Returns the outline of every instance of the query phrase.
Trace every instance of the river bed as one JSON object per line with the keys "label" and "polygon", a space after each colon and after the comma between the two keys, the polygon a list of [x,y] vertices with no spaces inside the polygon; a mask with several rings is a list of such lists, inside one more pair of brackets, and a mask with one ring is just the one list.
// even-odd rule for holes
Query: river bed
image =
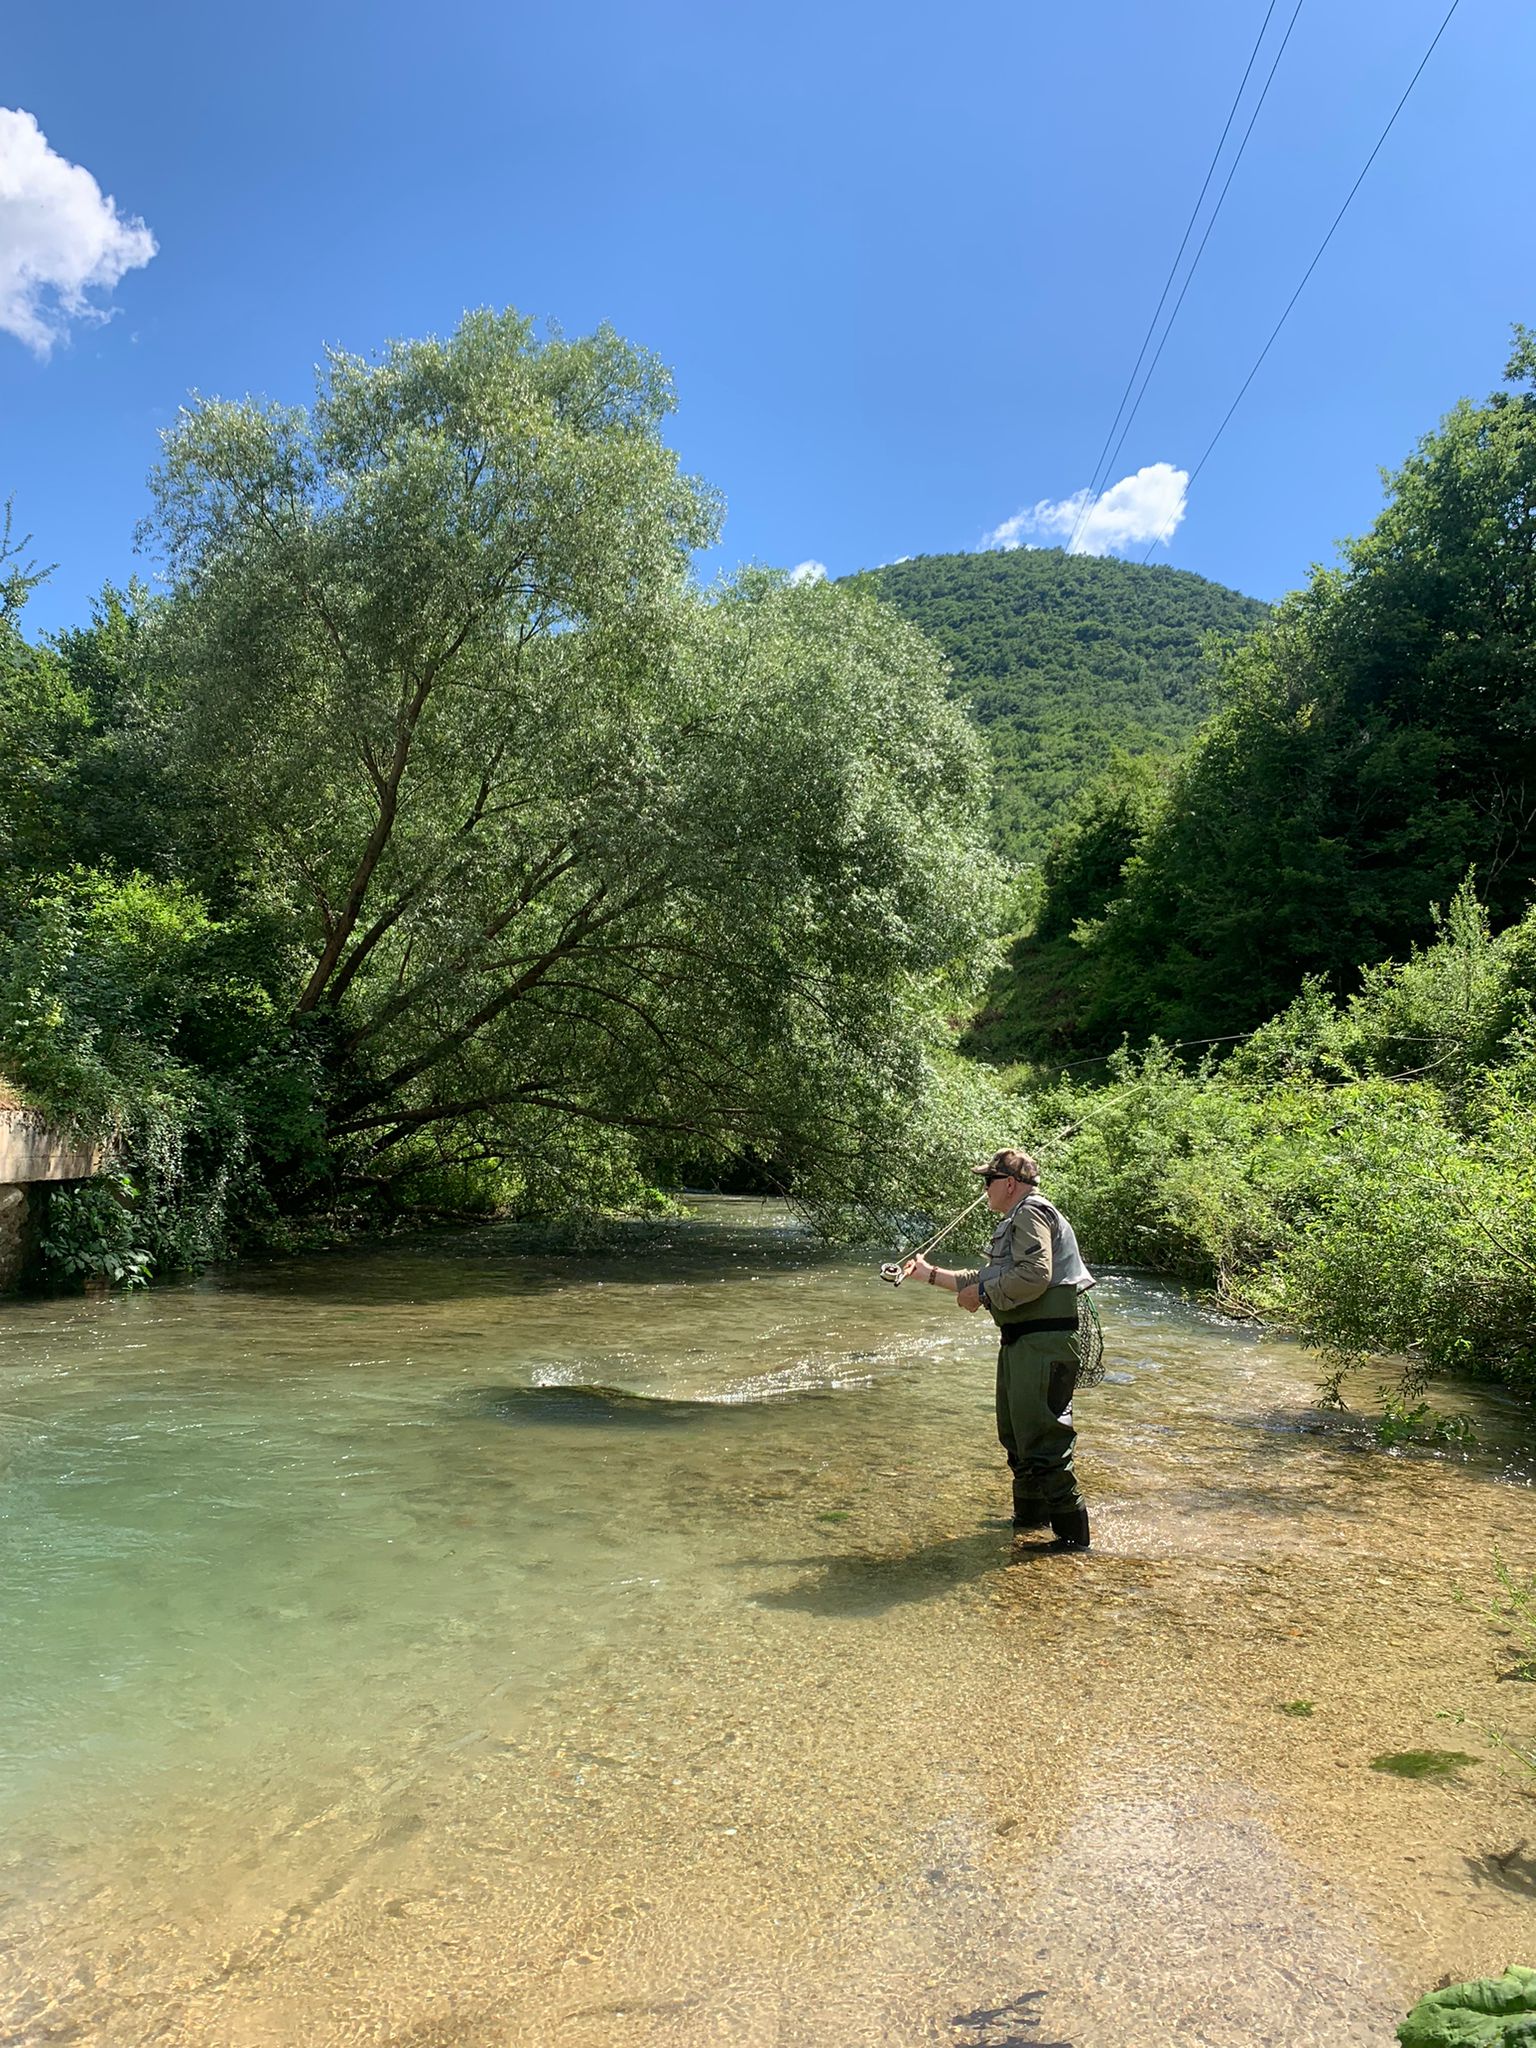
{"label": "river bed", "polygon": [[[1503,1646],[1477,1610],[1493,1594],[1493,1554],[1536,1570],[1535,1466],[1518,1411],[1486,1389],[1437,1394],[1475,1422],[1474,1448],[1381,1447],[1359,1416],[1313,1409],[1314,1362],[1291,1344],[1219,1321],[1152,1280],[1109,1275],[1100,1291],[1111,1378],[1079,1398],[1080,1474],[1095,1520],[1088,1556],[1013,1555],[993,1420],[989,1330],[933,1291],[883,1287],[870,1262],[820,1255],[771,1207],[717,1199],[676,1225],[637,1227],[600,1252],[534,1250],[499,1228],[241,1270],[127,1299],[11,1304],[0,1312],[0,2043],[579,2047],[895,2048],[943,2041],[953,2048],[1317,2048],[1382,2043],[1422,1989],[1536,1955],[1536,1784],[1483,1731],[1536,1738],[1536,1686],[1506,1679]],[[1371,1767],[1381,1754],[1435,1750],[1473,1758],[1445,1778],[1411,1781]]]}

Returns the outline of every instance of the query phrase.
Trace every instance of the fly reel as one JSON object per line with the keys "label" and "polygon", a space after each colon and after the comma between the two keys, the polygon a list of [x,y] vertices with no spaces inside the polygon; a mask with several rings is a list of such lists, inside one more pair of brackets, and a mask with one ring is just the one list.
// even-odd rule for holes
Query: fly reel
{"label": "fly reel", "polygon": [[932,1236],[904,1256],[901,1260],[882,1263],[880,1270],[880,1279],[898,1287],[908,1276],[906,1268],[909,1261],[930,1252],[947,1237],[969,1216],[987,1200],[985,1187],[982,1193],[955,1217]]}

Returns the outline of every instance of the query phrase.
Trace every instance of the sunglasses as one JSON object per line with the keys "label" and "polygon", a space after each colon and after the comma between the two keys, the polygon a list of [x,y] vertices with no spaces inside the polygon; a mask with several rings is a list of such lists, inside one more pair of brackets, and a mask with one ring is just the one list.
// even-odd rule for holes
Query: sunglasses
{"label": "sunglasses", "polygon": [[1017,1177],[1011,1173],[993,1172],[985,1172],[981,1176],[985,1184],[989,1185],[994,1182],[1011,1180]]}

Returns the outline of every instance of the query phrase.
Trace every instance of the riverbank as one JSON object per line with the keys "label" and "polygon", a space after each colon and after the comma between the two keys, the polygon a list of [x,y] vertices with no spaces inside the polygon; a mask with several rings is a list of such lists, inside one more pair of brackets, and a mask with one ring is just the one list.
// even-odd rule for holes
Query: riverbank
{"label": "riverbank", "polygon": [[1433,945],[1367,972],[1360,993],[1339,1002],[1319,984],[1220,1058],[1161,1046],[1119,1051],[1076,1071],[1016,1070],[1016,1121],[1042,1157],[1048,1191],[1068,1212],[1096,1261],[1123,1261],[1174,1275],[1234,1310],[1301,1332],[1335,1371],[1400,1372],[1391,1406],[1412,1411],[1427,1379],[1442,1374],[1501,1382],[1529,1403],[1536,1387],[1536,914],[1496,936],[1469,888],[1458,894]]}
{"label": "riverbank", "polygon": [[[1523,1948],[1532,1894],[1529,1797],[1475,1730],[1526,1712],[1465,1592],[1486,1590],[1493,1547],[1529,1563],[1532,1460],[1515,1403],[1474,1387],[1475,1453],[1385,1452],[1354,1418],[1315,1412],[1305,1354],[1199,1313],[1168,1288],[1111,1276],[1104,1289],[1112,1381],[1079,1402],[1095,1552],[1010,1563],[984,1329],[811,1248],[759,1205],[727,1202],[626,1252],[530,1257],[502,1232],[274,1266],[131,1298],[10,1308],[0,1318],[9,1516],[1,1645],[20,1680],[8,1710],[3,1845],[6,2040],[440,2043],[869,2044],[1070,2040],[1076,2048],[1287,2048],[1381,2041],[1427,1983],[1494,1971]],[[1393,1778],[1372,1759],[1413,1749],[1462,1749],[1477,1760],[1440,1782]]]}

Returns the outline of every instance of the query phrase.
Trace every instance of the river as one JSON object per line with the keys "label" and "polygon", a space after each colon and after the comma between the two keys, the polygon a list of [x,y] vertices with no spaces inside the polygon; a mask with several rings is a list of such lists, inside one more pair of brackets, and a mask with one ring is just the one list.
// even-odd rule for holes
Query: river
{"label": "river", "polygon": [[[0,2043],[433,2048],[906,2048],[1060,2048],[1326,2048],[1382,2043],[1422,1989],[1536,1954],[1536,1805],[1518,1768],[1482,1731],[1536,1734],[1536,1687],[1503,1678],[1501,1642],[1477,1609],[1493,1593],[1493,1554],[1536,1568],[1535,1467],[1517,1410],[1486,1389],[1439,1394],[1476,1423],[1474,1448],[1381,1447],[1360,1416],[1313,1409],[1314,1361],[1286,1342],[1219,1321],[1154,1281],[1112,1274],[1100,1289],[1111,1377],[1076,1404],[1093,1552],[1011,1558],[986,1327],[931,1290],[889,1290],[868,1262],[820,1254],[772,1208],[717,1199],[675,1225],[634,1227],[598,1252],[538,1248],[499,1228],[255,1267],[129,1298],[12,1304],[0,1311]],[[1438,1780],[1373,1769],[1380,1755],[1434,1749],[1474,1759]]]}

